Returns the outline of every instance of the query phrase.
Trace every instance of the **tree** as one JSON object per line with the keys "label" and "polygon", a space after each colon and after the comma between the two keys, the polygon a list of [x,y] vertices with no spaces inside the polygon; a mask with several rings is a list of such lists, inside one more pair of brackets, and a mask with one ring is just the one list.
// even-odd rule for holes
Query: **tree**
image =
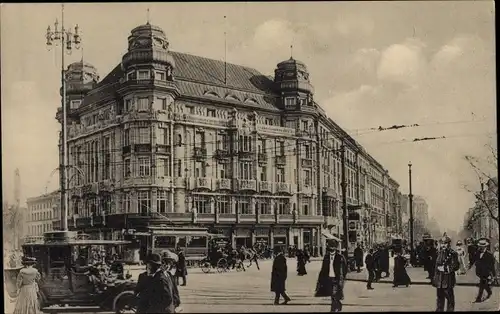
{"label": "tree", "polygon": [[477,176],[478,186],[480,187],[479,191],[470,188],[466,185],[463,187],[469,192],[474,193],[476,199],[476,203],[474,208],[466,219],[465,228],[470,230],[473,224],[481,215],[485,214],[489,216],[489,218],[495,222],[497,228],[500,228],[500,222],[498,202],[498,179],[496,175],[498,172],[498,158],[497,151],[492,145],[485,145],[489,151],[487,158],[480,158],[472,156],[465,156],[465,159]]}

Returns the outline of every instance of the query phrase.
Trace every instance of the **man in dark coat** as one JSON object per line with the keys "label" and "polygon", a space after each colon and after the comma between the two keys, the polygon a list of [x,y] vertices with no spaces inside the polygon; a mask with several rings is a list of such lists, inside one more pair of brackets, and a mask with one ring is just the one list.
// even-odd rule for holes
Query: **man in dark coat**
{"label": "man in dark coat", "polygon": [[478,248],[476,244],[474,243],[475,241],[471,238],[469,238],[468,241],[467,249],[469,264],[468,266],[469,270],[473,266],[477,259]]}
{"label": "man in dark coat", "polygon": [[182,285],[180,286],[186,286],[187,282],[187,272],[186,261],[184,253],[181,249],[178,253],[178,261],[176,262],[176,266],[175,279],[177,284],[179,284],[179,278],[183,279]]}
{"label": "man in dark coat", "polygon": [[149,301],[147,289],[149,288],[150,280],[151,282],[150,269],[148,265],[146,267],[146,271],[140,274],[138,278],[137,284],[134,291],[137,298],[137,308],[136,313],[147,313],[149,305],[148,303]]}
{"label": "man in dark coat", "polygon": [[[479,287],[478,294],[475,301],[477,303],[485,301],[491,297],[492,291],[490,285],[492,279],[496,277],[495,270],[495,261],[494,257],[492,253],[487,250],[490,245],[489,240],[485,238],[483,238],[478,241],[478,247],[479,249],[475,263],[476,274],[479,279]],[[488,292],[486,297],[483,301],[482,298],[484,291]]]}
{"label": "man in dark coat", "polygon": [[367,289],[369,290],[373,290],[372,284],[375,278],[375,273],[373,253],[373,249],[370,249],[367,255],[366,256],[365,261],[366,269],[368,273]]}
{"label": "man in dark coat", "polygon": [[357,271],[359,274],[361,271],[361,267],[363,267],[363,256],[364,254],[362,248],[361,249],[359,242],[354,250],[354,257],[356,265]]}
{"label": "man in dark coat", "polygon": [[146,297],[148,306],[145,313],[174,313],[175,309],[172,293],[173,289],[171,280],[166,275],[162,267],[162,260],[161,255],[152,253],[147,262],[151,270],[151,279],[149,283],[149,286],[146,291],[147,293]]}
{"label": "man in dark coat", "polygon": [[338,250],[338,242],[334,239],[328,239],[327,244],[327,251],[323,259],[322,266],[318,278],[316,289],[315,297],[323,297],[327,296],[331,297],[331,312],[338,312],[342,310],[342,305],[341,301],[344,297],[343,290],[348,267],[345,258]]}
{"label": "man in dark coat", "polygon": [[385,276],[383,277],[389,277],[390,275],[390,257],[389,248],[387,244],[384,244],[381,251],[381,271],[385,273]]}
{"label": "man in dark coat", "polygon": [[434,277],[435,267],[437,255],[437,250],[434,244],[434,243],[430,244],[427,244],[426,250],[425,253],[425,260],[426,266],[425,268],[428,273],[428,279],[432,279]]}
{"label": "man in dark coat", "polygon": [[275,293],[275,298],[274,305],[279,304],[280,295],[284,298],[284,304],[286,304],[292,300],[289,297],[286,293],[286,282],[288,270],[287,267],[287,261],[282,251],[281,247],[277,247],[274,249],[275,255],[276,253],[273,263],[272,271],[271,276],[271,291]]}
{"label": "man in dark coat", "polygon": [[436,259],[435,270],[432,282],[434,287],[437,289],[436,312],[440,312],[444,311],[445,300],[447,302],[447,312],[454,311],[455,302],[454,289],[456,282],[455,274],[459,267],[458,253],[451,249],[451,239],[445,235],[441,240],[444,247],[439,253]]}
{"label": "man in dark coat", "polygon": [[374,282],[375,281],[376,282],[380,280],[382,271],[381,268],[381,251],[378,244],[375,244],[374,246],[373,261],[375,276]]}

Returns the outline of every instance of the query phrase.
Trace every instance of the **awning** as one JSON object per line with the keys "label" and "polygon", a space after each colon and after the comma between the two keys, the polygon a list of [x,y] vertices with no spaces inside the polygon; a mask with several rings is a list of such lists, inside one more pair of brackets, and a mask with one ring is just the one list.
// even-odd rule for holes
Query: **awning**
{"label": "awning", "polygon": [[328,230],[323,229],[321,232],[322,235],[328,239],[332,239],[338,241],[340,244],[341,240],[341,239],[337,237],[336,237],[327,231]]}
{"label": "awning", "polygon": [[168,230],[162,229],[164,230],[152,230],[152,235],[156,235],[175,236],[208,236],[208,233],[205,231],[184,230]]}

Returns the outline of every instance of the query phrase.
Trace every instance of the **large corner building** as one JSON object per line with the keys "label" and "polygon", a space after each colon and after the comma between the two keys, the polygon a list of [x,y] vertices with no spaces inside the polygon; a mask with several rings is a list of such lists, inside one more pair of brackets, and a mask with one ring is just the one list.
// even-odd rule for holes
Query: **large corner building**
{"label": "large corner building", "polygon": [[[385,169],[330,118],[314,100],[314,90],[305,64],[291,58],[277,64],[274,77],[268,77],[251,68],[172,51],[164,31],[158,27],[147,24],[133,29],[128,39],[128,50],[112,71],[100,81],[96,68],[84,61],[71,64],[67,70],[69,176],[69,226],[101,238],[118,238],[125,229],[138,233],[148,226],[197,225],[225,235],[235,245],[251,245],[260,239],[273,246],[308,245],[321,247],[322,231],[342,236],[341,187],[341,144],[346,144],[346,160],[347,199],[352,212],[349,242],[386,241],[387,214],[392,213],[391,195],[398,186]],[[60,108],[56,117],[63,122]]]}

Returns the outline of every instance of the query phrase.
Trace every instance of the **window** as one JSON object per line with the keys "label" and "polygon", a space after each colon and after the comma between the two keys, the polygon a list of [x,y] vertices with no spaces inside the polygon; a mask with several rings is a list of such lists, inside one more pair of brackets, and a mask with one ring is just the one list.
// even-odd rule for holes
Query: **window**
{"label": "window", "polygon": [[309,204],[307,203],[303,203],[302,208],[302,214],[307,216],[310,215],[309,206]]}
{"label": "window", "polygon": [[126,112],[131,111],[132,107],[132,99],[126,99],[124,105],[124,111]]}
{"label": "window", "polygon": [[164,81],[166,80],[166,73],[161,71],[156,71],[155,74],[155,80],[159,80]]}
{"label": "window", "polygon": [[133,71],[128,73],[127,74],[127,80],[133,80],[135,75],[135,72]]}
{"label": "window", "polygon": [[214,117],[215,119],[216,115],[216,111],[213,109],[207,109],[207,116],[210,117]]}
{"label": "window", "polygon": [[146,97],[141,97],[139,98],[138,99],[138,106],[137,110],[140,111],[148,111],[149,109],[149,99]]}
{"label": "window", "polygon": [[70,109],[78,109],[80,106],[82,102],[82,100],[71,100],[70,105]]}
{"label": "window", "polygon": [[139,171],[139,176],[142,177],[147,177],[151,175],[150,169],[151,171],[150,158],[148,157],[140,157],[139,159],[138,157]]}
{"label": "window", "polygon": [[193,106],[186,106],[186,109],[189,114],[193,114],[195,113],[194,108]]}
{"label": "window", "polygon": [[273,125],[273,119],[269,118],[265,118],[265,124],[268,125]]}
{"label": "window", "polygon": [[279,141],[278,144],[279,152],[279,156],[285,156],[285,142],[283,141]]}
{"label": "window", "polygon": [[271,200],[266,198],[262,198],[264,199],[257,199],[257,204],[256,202],[257,209],[259,214],[268,215],[272,214],[271,205]]}
{"label": "window", "polygon": [[307,121],[302,121],[302,130],[304,131],[308,131],[309,129],[309,122]]}
{"label": "window", "polygon": [[193,206],[196,210],[197,213],[211,213],[211,209],[210,200],[209,196],[201,195],[195,195],[193,201]]}
{"label": "window", "polygon": [[249,199],[245,198],[240,198],[236,200],[237,212],[240,214],[251,214],[250,204]]}
{"label": "window", "polygon": [[260,180],[263,181],[267,181],[267,168],[266,166],[262,166],[261,168],[260,166]]}
{"label": "window", "polygon": [[157,144],[164,145],[170,145],[170,132],[169,128],[160,128],[158,129],[157,138]]}
{"label": "window", "polygon": [[277,168],[276,173],[276,182],[285,182],[285,169],[283,168]]}
{"label": "window", "polygon": [[278,199],[276,203],[277,209],[277,214],[282,215],[288,214],[288,211],[289,203],[287,199]]}
{"label": "window", "polygon": [[218,164],[219,174],[220,174],[219,178],[224,179],[229,179],[230,177],[230,176],[227,170],[227,164],[225,163],[220,163]]}
{"label": "window", "polygon": [[304,155],[306,159],[311,159],[312,155],[311,157],[311,150],[309,145],[304,145]]}
{"label": "window", "polygon": [[130,196],[127,192],[127,194],[122,195],[123,205],[123,212],[127,213],[131,212],[131,203]]}
{"label": "window", "polygon": [[123,135],[124,133],[123,140],[123,146],[129,146],[130,144],[130,129],[125,129]]}
{"label": "window", "polygon": [[156,99],[157,105],[155,105],[155,108],[159,109],[157,110],[162,110],[166,111],[168,108],[167,103],[167,99],[165,98],[157,97],[157,101]]}
{"label": "window", "polygon": [[168,206],[167,199],[167,191],[158,191],[157,198],[157,211],[161,213],[165,213],[169,210],[167,210]]}
{"label": "window", "polygon": [[307,186],[311,186],[311,171],[308,169],[304,169],[303,172],[304,180],[304,184]]}
{"label": "window", "polygon": [[292,97],[286,97],[285,100],[285,106],[288,107],[294,107],[296,104],[296,98]]}
{"label": "window", "polygon": [[239,150],[243,152],[251,152],[252,150],[252,140],[251,136],[240,135],[239,138]]}
{"label": "window", "polygon": [[200,148],[204,148],[205,146],[205,133],[203,132],[196,132],[195,135],[195,147]]}
{"label": "window", "polygon": [[231,204],[228,196],[218,196],[216,200],[216,209],[219,214],[230,214],[232,210],[231,209]]}
{"label": "window", "polygon": [[171,176],[170,171],[170,157],[168,156],[164,158],[160,158],[158,162],[158,176],[161,177],[169,177]]}
{"label": "window", "polygon": [[225,151],[228,151],[229,149],[229,136],[226,134],[219,134],[219,139],[217,142],[217,149]]}
{"label": "window", "polygon": [[151,204],[150,195],[149,191],[142,191],[138,192],[138,212],[141,214],[145,215],[149,213],[150,211]]}
{"label": "window", "polygon": [[102,179],[106,180],[110,179],[111,161],[110,137],[108,136],[103,138],[102,146],[103,152],[104,162],[102,175]]}
{"label": "window", "polygon": [[205,162],[196,162],[195,165],[195,177],[200,178],[202,178],[206,177],[206,166]]}
{"label": "window", "polygon": [[148,70],[139,70],[138,73],[138,80],[145,80],[150,79],[150,71]]}
{"label": "window", "polygon": [[182,164],[181,159],[178,159],[176,164],[177,176],[178,177],[182,177]]}
{"label": "window", "polygon": [[150,129],[147,127],[141,127],[143,128],[139,128],[139,143],[142,144],[149,144],[151,139],[150,138]]}
{"label": "window", "polygon": [[258,153],[266,153],[266,139],[261,139],[259,140]]}
{"label": "window", "polygon": [[253,179],[253,166],[252,162],[240,162],[239,165],[239,179],[244,179],[249,180]]}

